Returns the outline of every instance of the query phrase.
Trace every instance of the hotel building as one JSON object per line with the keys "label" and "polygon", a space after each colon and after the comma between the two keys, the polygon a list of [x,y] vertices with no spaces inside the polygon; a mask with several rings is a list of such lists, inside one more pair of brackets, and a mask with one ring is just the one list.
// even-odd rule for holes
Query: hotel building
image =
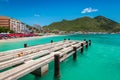
{"label": "hotel building", "polygon": [[0,27],[4,27],[10,29],[10,18],[9,17],[1,16],[0,17]]}
{"label": "hotel building", "polygon": [[7,29],[12,30],[16,33],[26,33],[26,28],[27,28],[25,23],[22,22],[16,19],[15,19],[8,17],[4,16],[0,16],[0,27],[9,28]]}

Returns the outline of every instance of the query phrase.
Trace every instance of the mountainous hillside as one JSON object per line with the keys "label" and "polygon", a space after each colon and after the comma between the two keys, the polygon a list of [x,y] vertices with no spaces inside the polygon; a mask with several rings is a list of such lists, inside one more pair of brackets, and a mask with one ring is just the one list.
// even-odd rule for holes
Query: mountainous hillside
{"label": "mountainous hillside", "polygon": [[120,23],[118,23],[114,21],[103,16],[98,16],[94,18],[86,17],[78,18],[74,20],[64,20],[60,22],[55,22],[47,26],[43,26],[45,27],[43,28],[48,30],[49,29],[51,31],[55,30],[64,31],[68,31],[66,32],[73,31],[78,31],[93,32],[120,32]]}

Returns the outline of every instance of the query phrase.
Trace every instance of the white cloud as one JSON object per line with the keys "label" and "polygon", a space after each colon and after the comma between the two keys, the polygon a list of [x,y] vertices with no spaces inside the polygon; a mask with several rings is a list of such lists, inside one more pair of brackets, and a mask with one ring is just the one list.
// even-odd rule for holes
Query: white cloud
{"label": "white cloud", "polygon": [[88,8],[82,9],[84,10],[80,12],[84,14],[85,13],[97,12],[98,10],[99,9],[94,9],[90,7]]}
{"label": "white cloud", "polygon": [[34,14],[35,17],[40,17],[40,15],[38,14]]}

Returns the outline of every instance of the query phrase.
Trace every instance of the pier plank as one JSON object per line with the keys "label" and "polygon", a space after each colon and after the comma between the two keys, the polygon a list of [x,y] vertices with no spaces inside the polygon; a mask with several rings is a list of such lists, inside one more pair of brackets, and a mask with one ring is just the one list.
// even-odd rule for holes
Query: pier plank
{"label": "pier plank", "polygon": [[[15,58],[16,54],[12,55],[14,54],[10,53],[9,56],[3,55],[2,56],[1,54],[2,58],[5,58],[5,56],[8,58],[6,60],[8,61],[2,61],[4,62],[0,63],[0,69],[4,69],[11,66],[21,63],[24,63],[11,69],[0,73],[0,80],[16,80],[25,75],[31,72],[32,72],[37,69],[43,66],[44,65],[49,63],[54,60],[54,56],[55,54],[59,54],[61,59],[60,61],[62,61],[69,57],[70,56],[74,53],[73,48],[74,47],[75,47],[78,49],[76,50],[81,49],[81,44],[82,42],[85,46],[86,45],[85,41],[68,41],[64,42],[59,42],[56,44],[52,44],[51,42],[52,46],[51,48],[51,45],[46,44],[44,44],[48,46],[43,46],[46,47],[47,48],[43,48],[42,49],[43,45],[42,46],[41,48],[41,46],[41,45],[36,47],[35,46],[31,48],[27,49],[24,49],[28,51],[25,51],[29,53],[23,54],[24,55],[20,57],[16,57]],[[36,51],[38,52],[35,51],[34,53],[34,49],[39,49],[39,48],[41,49]],[[28,49],[32,49],[33,51],[32,53],[34,54],[30,54],[31,50]],[[35,57],[40,57],[38,58],[34,60],[34,58],[37,58]],[[1,59],[1,61],[4,60],[4,59]],[[20,51],[22,50],[18,50],[18,52]],[[7,54],[10,52],[6,53]]]}

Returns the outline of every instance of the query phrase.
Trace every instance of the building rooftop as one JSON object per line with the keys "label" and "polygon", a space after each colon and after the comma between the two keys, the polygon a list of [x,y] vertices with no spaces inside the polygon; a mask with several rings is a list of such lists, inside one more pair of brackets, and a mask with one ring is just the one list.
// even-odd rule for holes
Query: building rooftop
{"label": "building rooftop", "polygon": [[0,19],[10,19],[10,17],[4,16],[0,16]]}

